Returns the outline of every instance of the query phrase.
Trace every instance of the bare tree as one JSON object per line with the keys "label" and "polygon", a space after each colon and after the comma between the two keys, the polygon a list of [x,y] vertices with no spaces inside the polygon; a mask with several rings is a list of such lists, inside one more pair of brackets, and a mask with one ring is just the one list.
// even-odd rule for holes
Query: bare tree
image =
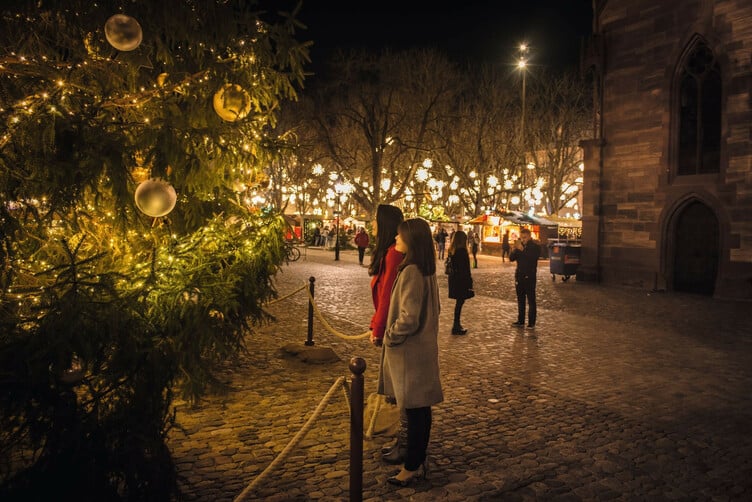
{"label": "bare tree", "polygon": [[504,207],[508,201],[510,194],[519,193],[522,189],[514,160],[519,156],[513,124],[516,111],[514,95],[505,77],[490,67],[483,67],[479,74],[466,79],[465,88],[451,118],[443,122],[439,136],[443,142],[439,157],[442,172],[452,190],[446,204],[451,208],[454,202],[464,207],[465,211],[475,216],[485,209]]}
{"label": "bare tree", "polygon": [[391,203],[400,199],[410,192],[411,181],[424,160],[431,152],[437,123],[443,119],[456,87],[456,69],[442,56],[436,52],[425,50],[413,50],[399,53],[384,52],[378,55],[367,54],[362,52],[341,53],[334,61],[330,79],[317,97],[317,106],[312,118],[327,167],[353,186],[352,198],[367,212],[373,214],[378,203]]}
{"label": "bare tree", "polygon": [[588,84],[573,73],[567,73],[555,77],[544,74],[534,81],[529,95],[531,112],[526,134],[527,155],[530,162],[529,173],[531,177],[527,195],[540,200],[547,214],[556,214],[578,196],[581,185],[581,173],[582,153],[578,143],[590,135],[591,104]]}

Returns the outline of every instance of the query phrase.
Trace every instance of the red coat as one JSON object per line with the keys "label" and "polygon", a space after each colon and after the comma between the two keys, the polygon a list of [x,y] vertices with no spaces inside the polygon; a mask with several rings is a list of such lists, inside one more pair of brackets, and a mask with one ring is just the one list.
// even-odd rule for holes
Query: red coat
{"label": "red coat", "polygon": [[368,246],[369,242],[369,238],[367,233],[365,232],[358,232],[355,237],[354,241],[358,247],[362,248],[366,248]]}
{"label": "red coat", "polygon": [[379,273],[373,276],[371,283],[372,296],[375,312],[369,324],[375,338],[382,339],[384,335],[389,307],[391,291],[398,271],[398,267],[404,258],[404,254],[397,251],[394,244],[389,247],[380,267]]}

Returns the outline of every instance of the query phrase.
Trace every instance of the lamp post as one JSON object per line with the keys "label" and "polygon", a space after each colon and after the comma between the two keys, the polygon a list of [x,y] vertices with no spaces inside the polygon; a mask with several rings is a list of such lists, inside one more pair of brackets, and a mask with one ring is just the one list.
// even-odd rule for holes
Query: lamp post
{"label": "lamp post", "polygon": [[519,51],[520,55],[518,60],[517,65],[522,74],[521,104],[521,115],[520,138],[521,145],[524,143],[525,117],[526,109],[526,74],[527,62],[525,58],[529,47],[524,43],[519,45]]}
{"label": "lamp post", "polygon": [[523,178],[523,184],[527,177],[525,169],[527,162],[525,151],[525,133],[526,99],[526,84],[527,62],[526,56],[530,48],[525,43],[521,43],[518,48],[519,52],[517,67],[521,73],[522,80],[521,95],[521,115],[519,137],[519,146],[522,159],[522,168],[520,173]]}
{"label": "lamp post", "polygon": [[337,210],[335,213],[336,218],[335,241],[335,261],[339,261],[340,257],[340,244],[339,233],[341,213],[341,200],[343,195],[350,193],[351,189],[351,185],[342,182],[335,184],[335,191],[337,199]]}

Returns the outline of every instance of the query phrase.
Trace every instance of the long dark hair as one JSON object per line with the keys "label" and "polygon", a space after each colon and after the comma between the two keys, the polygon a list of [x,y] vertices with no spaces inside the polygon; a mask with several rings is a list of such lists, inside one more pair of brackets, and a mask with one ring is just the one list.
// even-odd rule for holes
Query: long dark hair
{"label": "long dark hair", "polygon": [[454,232],[449,248],[448,253],[450,255],[454,255],[455,251],[458,249],[467,247],[467,235],[463,230],[458,230]]}
{"label": "long dark hair", "polygon": [[424,220],[420,218],[407,219],[399,225],[398,231],[401,238],[407,247],[407,252],[404,260],[400,265],[400,270],[410,264],[415,264],[424,276],[434,275],[436,271],[436,259],[435,248],[433,242],[433,238],[429,224]]}
{"label": "long dark hair", "polygon": [[402,211],[395,206],[384,204],[380,204],[377,208],[376,219],[377,229],[376,242],[368,270],[369,276],[378,275],[387,252],[388,248],[394,244],[397,233],[398,226],[403,222],[404,218]]}

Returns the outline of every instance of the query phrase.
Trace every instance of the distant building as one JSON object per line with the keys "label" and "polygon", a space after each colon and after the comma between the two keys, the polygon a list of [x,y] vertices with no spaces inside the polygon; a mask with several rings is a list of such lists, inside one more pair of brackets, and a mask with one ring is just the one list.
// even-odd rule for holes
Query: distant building
{"label": "distant building", "polygon": [[595,77],[593,139],[583,142],[585,161],[583,196],[583,247],[578,280],[597,280],[605,283],[706,294],[718,297],[752,299],[752,2],[745,0],[594,0],[594,32],[585,52],[584,67]]}

